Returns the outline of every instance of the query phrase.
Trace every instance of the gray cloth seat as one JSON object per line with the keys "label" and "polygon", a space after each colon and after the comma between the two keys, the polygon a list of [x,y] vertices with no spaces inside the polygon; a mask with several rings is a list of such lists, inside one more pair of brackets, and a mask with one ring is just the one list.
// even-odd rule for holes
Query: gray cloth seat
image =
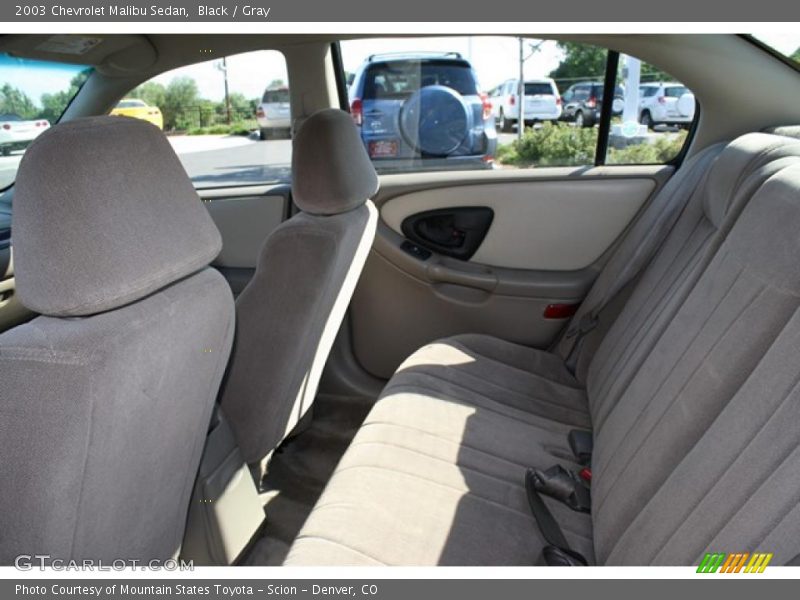
{"label": "gray cloth seat", "polygon": [[0,335],[0,478],[0,502],[0,564],[11,564],[17,554],[45,554],[54,559],[167,559],[177,554],[182,539],[191,491],[216,395],[228,359],[234,326],[233,298],[225,279],[208,265],[221,248],[221,238],[164,135],[158,129],[142,121],[120,117],[96,117],[56,125],[31,144],[21,162],[16,182],[13,227],[17,289],[23,304],[42,315]]}
{"label": "gray cloth seat", "polygon": [[[408,358],[391,380],[348,450],[289,553],[285,564],[538,564],[545,543],[529,510],[522,480],[526,467],[578,469],[565,439],[585,398],[585,418],[595,436],[591,516],[573,511],[557,501],[545,498],[571,546],[596,564],[695,564],[704,551],[728,546],[772,552],[778,565],[800,553],[796,479],[787,474],[799,468],[797,416],[800,405],[791,388],[799,370],[789,357],[796,356],[798,246],[796,233],[800,220],[800,145],[795,139],[752,133],[718,149],[706,176],[685,192],[692,195],[677,223],[640,276],[608,311],[583,348],[575,381],[569,379],[558,351],[549,355],[480,336],[460,336],[429,345]],[[672,192],[687,179],[683,168],[673,179]],[[618,253],[607,268],[626,262]],[[600,275],[600,287],[612,277]],[[617,253],[630,250],[623,241]]]}
{"label": "gray cloth seat", "polygon": [[253,465],[262,464],[312,406],[321,374],[374,238],[378,212],[370,200],[378,190],[378,178],[350,115],[339,110],[330,109],[316,112],[304,122],[295,136],[292,163],[293,179],[292,198],[301,212],[285,222],[267,237],[260,254],[255,275],[236,300],[237,319],[236,338],[230,366],[221,397],[221,405],[233,429],[246,461]]}

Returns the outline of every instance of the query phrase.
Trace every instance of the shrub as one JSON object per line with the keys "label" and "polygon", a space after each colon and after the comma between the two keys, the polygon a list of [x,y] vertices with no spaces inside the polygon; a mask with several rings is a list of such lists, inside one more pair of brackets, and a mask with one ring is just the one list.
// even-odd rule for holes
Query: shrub
{"label": "shrub", "polygon": [[[540,129],[526,129],[521,140],[516,138],[510,145],[499,146],[496,157],[498,163],[523,167],[589,165],[594,164],[598,130],[594,128],[583,129],[570,126],[566,124],[545,122]],[[651,143],[635,143],[621,149],[609,148],[607,159],[607,164],[633,164],[666,163],[675,157],[680,151],[686,139],[687,131],[682,131],[676,134],[661,134]]]}
{"label": "shrub", "polygon": [[243,122],[228,124],[219,124],[203,127],[194,127],[187,130],[187,135],[231,135],[248,136],[256,128],[252,124]]}
{"label": "shrub", "polygon": [[662,164],[668,162],[677,156],[685,142],[688,132],[682,131],[676,134],[662,134],[652,143],[633,144],[621,149],[610,148],[607,161],[608,164]]}
{"label": "shrub", "polygon": [[597,141],[597,130],[593,128],[583,129],[569,126],[562,123],[555,123],[546,122],[539,128],[526,130],[521,139],[515,140],[510,146],[501,146],[496,156],[499,162],[521,166],[584,165],[593,163]]}

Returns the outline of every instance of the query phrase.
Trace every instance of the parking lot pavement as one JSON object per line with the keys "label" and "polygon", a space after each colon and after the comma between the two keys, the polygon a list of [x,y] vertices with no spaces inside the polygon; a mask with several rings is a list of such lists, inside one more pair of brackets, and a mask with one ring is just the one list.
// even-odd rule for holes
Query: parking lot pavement
{"label": "parking lot pavement", "polygon": [[[189,151],[176,150],[182,163],[188,174],[198,188],[255,185],[267,182],[289,182],[291,172],[291,140],[276,140],[260,141],[256,138],[238,138],[245,142],[204,150],[198,150],[196,145]],[[214,141],[208,140],[209,145],[213,145]],[[215,137],[213,136],[191,136],[194,137]]]}
{"label": "parking lot pavement", "polygon": [[229,149],[258,142],[257,134],[252,134],[251,137],[226,135],[201,135],[197,136],[181,135],[167,136],[175,152],[180,155],[198,152],[202,152]]}
{"label": "parking lot pavement", "polygon": [[[258,184],[277,181],[288,182],[290,177],[291,159],[291,140],[258,141],[257,136],[248,137],[236,136],[174,136],[169,139],[190,177],[199,188]],[[18,151],[8,156],[0,156],[0,190],[13,183],[19,163],[24,152]]]}

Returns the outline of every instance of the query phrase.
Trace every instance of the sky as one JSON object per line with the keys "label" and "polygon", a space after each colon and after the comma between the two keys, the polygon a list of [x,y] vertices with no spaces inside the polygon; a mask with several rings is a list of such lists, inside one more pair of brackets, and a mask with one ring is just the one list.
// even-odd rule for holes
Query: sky
{"label": "sky", "polygon": [[[351,40],[342,42],[342,52],[345,69],[353,73],[369,54],[416,51],[459,52],[473,64],[482,88],[487,91],[508,79],[518,77],[519,46],[517,38],[497,36],[463,36],[459,37],[397,38]],[[283,56],[278,51],[258,51],[229,57],[227,63],[230,91],[243,93],[248,98],[259,97],[269,83],[276,79],[288,80]],[[19,68],[19,60],[0,57],[0,82],[8,82],[26,92],[37,104],[42,94],[66,89],[77,70],[72,66],[50,65],[39,69]],[[175,76],[190,76],[197,82],[202,97],[217,101],[224,97],[224,78],[217,59],[164,73],[154,80],[167,85]],[[525,56],[531,55],[525,62],[525,78],[544,77],[559,64],[562,54],[554,41],[545,41],[532,53],[531,43],[538,44],[538,40],[526,40]],[[800,34],[756,31],[756,36],[779,51],[789,54],[800,46]]]}
{"label": "sky", "polygon": [[[489,89],[506,80],[517,76],[519,48],[518,39],[507,37],[464,37],[415,38],[398,38],[351,40],[342,43],[342,55],[345,71],[354,72],[369,55],[377,53],[408,52],[459,52],[470,61],[477,73],[480,84],[485,89]],[[288,80],[283,55],[276,51],[257,51],[227,58],[227,64],[230,92],[242,92],[248,98],[260,96],[268,83],[276,79]],[[224,77],[218,67],[219,59],[164,73],[154,79],[166,85],[176,76],[187,75],[195,79],[203,97],[212,100],[221,100],[224,95]],[[543,43],[532,57],[526,61],[526,78],[545,76],[559,64],[562,54],[551,40]],[[526,57],[531,52],[530,43],[525,48]]]}

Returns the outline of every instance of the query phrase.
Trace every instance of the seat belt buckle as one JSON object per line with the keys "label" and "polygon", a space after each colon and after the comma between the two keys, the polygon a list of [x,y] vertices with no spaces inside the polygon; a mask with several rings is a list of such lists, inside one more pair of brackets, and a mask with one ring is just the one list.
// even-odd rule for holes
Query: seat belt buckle
{"label": "seat belt buckle", "polygon": [[580,554],[571,550],[557,547],[552,545],[544,546],[542,553],[544,564],[547,566],[562,566],[566,567],[573,566],[587,566],[587,560]]}
{"label": "seat belt buckle", "polygon": [[589,487],[575,474],[565,469],[560,465],[556,465],[545,471],[536,469],[532,471],[534,489],[541,494],[551,497],[562,502],[573,510],[580,512],[591,513],[591,496]]}
{"label": "seat belt buckle", "polygon": [[591,431],[575,429],[569,431],[568,436],[568,443],[579,464],[586,466],[590,464],[593,450],[593,436]]}

